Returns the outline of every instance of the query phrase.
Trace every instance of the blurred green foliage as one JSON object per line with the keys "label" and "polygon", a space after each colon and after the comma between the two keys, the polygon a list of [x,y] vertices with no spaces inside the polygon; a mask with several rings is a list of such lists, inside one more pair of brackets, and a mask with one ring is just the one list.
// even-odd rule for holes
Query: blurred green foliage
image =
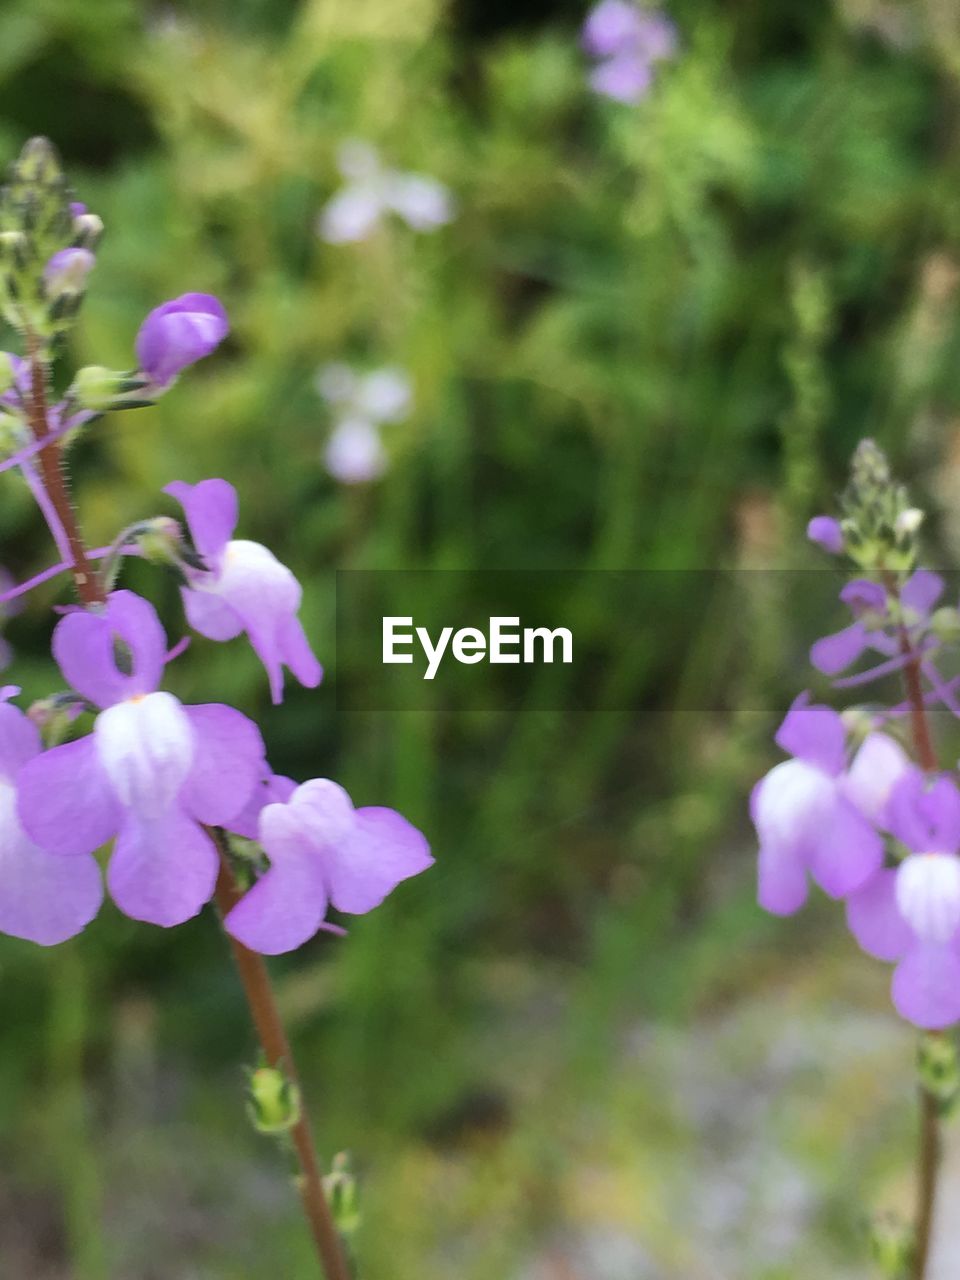
{"label": "blurred green foliage", "polygon": [[[74,449],[75,491],[89,540],[100,544],[133,519],[167,510],[162,484],[224,474],[239,488],[244,535],[268,543],[305,583],[304,620],[334,684],[335,568],[754,568],[810,565],[801,527],[831,496],[857,438],[872,433],[943,504],[946,545],[958,463],[960,228],[960,9],[939,0],[676,2],[681,49],[640,107],[627,109],[589,94],[577,34],[579,6],[446,7],[438,0],[219,0],[158,6],[127,0],[8,0],[0,12],[0,155],[13,157],[28,134],[51,135],[80,194],[108,227],[70,361],[128,367],[138,322],[157,302],[195,288],[222,296],[234,325],[229,345],[191,373],[154,409],[110,417]],[[744,591],[751,651],[731,656],[716,610],[673,577],[607,679],[623,711],[554,713],[512,708],[342,717],[329,686],[269,708],[263,674],[243,645],[196,642],[170,675],[185,700],[224,699],[258,716],[278,771],[340,777],[359,803],[395,804],[429,833],[439,864],[351,930],[347,943],[321,939],[278,967],[328,1151],[350,1145],[377,1170],[358,1247],[369,1278],[511,1276],[518,1257],[565,1212],[558,1191],[570,1155],[550,1107],[573,1114],[603,1091],[622,1026],[640,1018],[680,1021],[749,984],[759,955],[775,966],[769,928],[754,913],[741,811],[778,706],[807,676],[783,662],[811,639],[774,579],[758,575]],[[50,956],[5,940],[0,950],[0,990],[8,1050],[0,1058],[0,1127],[20,1185],[61,1188],[71,1276],[310,1276],[309,1254],[285,1202],[264,1214],[256,1248],[215,1208],[227,1193],[257,1198],[223,1170],[257,1161],[241,1133],[244,1011],[217,932],[208,918],[169,934],[133,925],[108,908],[82,939]],[[460,216],[433,237],[390,225],[361,246],[325,246],[312,230],[317,211],[337,187],[336,147],[351,136],[373,141],[392,165],[435,175],[455,191]],[[331,423],[312,383],[319,365],[335,359],[410,370],[416,412],[390,433],[390,474],[369,489],[343,489],[324,473],[320,452]],[[122,1171],[128,1127],[142,1135],[144,1182],[180,1177],[161,1130],[190,1121],[212,1144],[195,1180],[225,1234],[170,1235],[171,1270],[153,1271],[102,1205]],[[524,985],[556,975],[563,1018],[545,1018],[531,1094],[491,1033]],[[15,478],[0,483],[1,556],[19,578],[50,562],[45,532]],[[16,679],[32,697],[51,688],[49,589],[11,625]],[[477,1133],[495,1144],[440,1210],[416,1196],[445,1194],[430,1151]],[[137,566],[128,581],[159,600],[171,635],[182,626],[175,587]],[[128,1083],[157,1055],[177,1097],[154,1105]],[[584,595],[566,620],[583,639],[610,625]],[[647,1102],[625,1102],[638,1146],[661,1140]],[[851,1250],[850,1219],[827,1215],[827,1238]],[[460,1253],[443,1255],[445,1232],[461,1232]]]}

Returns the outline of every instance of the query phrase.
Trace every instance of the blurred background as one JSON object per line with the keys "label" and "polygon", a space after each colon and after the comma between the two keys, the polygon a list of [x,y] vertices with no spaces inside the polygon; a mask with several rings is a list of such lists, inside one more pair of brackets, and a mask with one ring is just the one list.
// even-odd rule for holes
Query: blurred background
{"label": "blurred background", "polygon": [[[889,1010],[885,968],[855,954],[838,914],[816,904],[799,920],[775,923],[756,910],[746,794],[776,756],[770,733],[807,676],[803,651],[816,634],[779,572],[821,566],[802,538],[807,518],[829,507],[859,437],[877,437],[927,506],[941,564],[960,553],[960,5],[954,0],[674,0],[675,47],[635,106],[597,95],[580,41],[583,4],[529,0],[208,0],[166,5],[127,0],[6,0],[0,12],[0,159],[38,132],[55,140],[79,194],[108,227],[63,379],[80,363],[130,368],[135,331],[150,307],[190,289],[219,294],[234,324],[230,341],[151,409],[108,417],[74,451],[75,489],[89,541],[102,544],[133,519],[172,510],[160,486],[224,474],[240,490],[243,535],[266,542],[305,583],[304,618],[329,681],[271,708],[262,671],[244,645],[196,642],[169,675],[183,700],[227,700],[259,718],[277,771],[341,779],[358,802],[395,805],[429,834],[438,863],[339,939],[323,936],[274,967],[325,1159],[349,1149],[362,1186],[363,1221],[354,1244],[363,1280],[773,1280],[866,1275],[865,1214],[910,1199],[912,1038]],[[0,1274],[13,1280],[306,1280],[317,1272],[281,1158],[245,1121],[243,1067],[255,1054],[240,989],[212,914],[170,933],[129,922],[109,905],[80,939],[51,951],[0,939]],[[669,569],[643,630],[604,674],[620,710],[585,711],[571,686],[568,705],[550,712],[490,699],[489,710],[339,714],[336,707],[335,569]],[[429,233],[389,216],[359,243],[330,244],[316,233],[318,213],[343,186],[337,153],[351,138],[375,145],[385,166],[438,179],[453,195],[455,217]],[[328,364],[404,371],[411,391],[404,418],[384,426],[381,478],[347,485],[330,474],[324,456],[339,413],[316,379]],[[50,605],[67,599],[64,585],[41,589],[5,630],[15,656],[6,675],[34,698],[58,685],[49,657]],[[10,473],[0,480],[0,561],[19,579],[51,562],[46,531]],[[683,587],[692,569],[740,571],[748,644],[732,646],[708,594]],[[172,637],[184,626],[175,584],[139,568],[127,580],[157,599]],[[586,641],[612,624],[585,596],[564,620]]]}

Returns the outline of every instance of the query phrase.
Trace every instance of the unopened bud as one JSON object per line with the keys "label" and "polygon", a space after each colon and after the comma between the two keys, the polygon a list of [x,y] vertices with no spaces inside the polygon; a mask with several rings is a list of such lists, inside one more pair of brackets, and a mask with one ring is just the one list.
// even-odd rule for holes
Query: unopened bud
{"label": "unopened bud", "polygon": [[[149,379],[136,373],[118,371],[101,366],[86,366],[78,371],[67,395],[80,407],[98,413],[142,406],[153,403],[148,393]],[[82,249],[70,252],[87,252]]]}
{"label": "unopened bud", "polygon": [[104,225],[100,217],[95,214],[85,212],[73,218],[73,242],[76,247],[92,250],[98,245],[103,233]]}
{"label": "unopened bud", "polygon": [[333,1217],[338,1230],[343,1236],[348,1237],[355,1233],[361,1222],[357,1179],[353,1173],[351,1159],[348,1152],[341,1152],[333,1157],[330,1173],[323,1177],[324,1190]]}
{"label": "unopened bud", "polygon": [[43,273],[44,287],[47,299],[52,301],[66,294],[81,294],[86,286],[86,280],[96,261],[94,254],[87,249],[74,247],[61,250],[54,254],[47,263]]}
{"label": "unopened bud", "polygon": [[276,1135],[287,1133],[299,1122],[301,1111],[299,1092],[296,1086],[279,1067],[260,1066],[249,1073],[247,1110],[251,1123],[257,1131],[265,1134]]}
{"label": "unopened bud", "polygon": [[186,549],[180,524],[172,517],[158,516],[132,527],[128,541],[136,543],[145,559],[152,563],[169,567],[180,568],[184,560]]}
{"label": "unopened bud", "polygon": [[73,693],[64,692],[34,702],[28,709],[27,715],[39,731],[45,747],[49,748],[57,745],[65,739],[73,722],[86,707],[84,700]]}
{"label": "unopened bud", "polygon": [[895,521],[894,528],[898,538],[905,538],[913,536],[918,531],[924,520],[925,514],[920,508],[912,507],[900,512]]}
{"label": "unopened bud", "polygon": [[50,140],[42,136],[37,136],[27,140],[14,166],[15,175],[18,181],[32,185],[47,185],[58,182],[63,177],[58,154]]}

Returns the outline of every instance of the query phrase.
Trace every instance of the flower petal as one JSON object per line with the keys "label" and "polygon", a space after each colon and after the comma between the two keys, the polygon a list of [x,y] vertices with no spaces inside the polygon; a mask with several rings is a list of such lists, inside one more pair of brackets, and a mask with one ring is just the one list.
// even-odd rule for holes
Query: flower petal
{"label": "flower petal", "polygon": [[90,855],[69,858],[43,852],[26,836],[17,817],[15,792],[11,785],[0,783],[0,932],[47,946],[58,944],[80,932],[96,915],[103,897],[102,878],[97,861]]}
{"label": "flower petal", "polygon": [[375,228],[383,213],[385,206],[380,183],[351,183],[339,191],[326,205],[320,215],[317,226],[317,232],[327,243],[336,244],[354,242],[365,239]]}
{"label": "flower petal", "polygon": [[948,777],[942,775],[931,780],[917,767],[911,766],[892,789],[887,806],[887,823],[890,831],[914,852],[953,852],[960,846],[960,792]]}
{"label": "flower petal", "polygon": [[258,780],[244,808],[225,824],[229,831],[247,839],[255,841],[259,839],[259,818],[264,808],[269,804],[286,804],[298,786],[293,780],[283,775],[268,774]]}
{"label": "flower petal", "polygon": [[20,709],[6,702],[0,702],[0,778],[5,777],[13,781],[24,764],[39,753],[41,749],[40,735],[35,725]]}
{"label": "flower petal", "polygon": [[169,809],[189,775],[196,757],[196,744],[190,720],[181,704],[172,694],[160,690],[142,698],[121,702],[100,713],[94,725],[94,739],[100,763],[121,803],[145,818],[158,816]]}
{"label": "flower petal", "polygon": [[882,866],[884,854],[883,841],[864,816],[846,799],[838,794],[832,814],[821,823],[813,824],[806,834],[806,859],[814,880],[833,898],[843,898],[863,886]]}
{"label": "flower petal", "polygon": [[149,819],[142,819],[132,812],[128,814],[120,831],[108,870],[107,882],[111,895],[119,908],[131,918],[166,927],[177,925],[195,916],[212,896],[218,871],[218,854],[212,841],[200,826],[175,806],[162,815]]}
{"label": "flower petal", "polygon": [[393,809],[380,807],[367,807],[356,810],[354,828],[346,839],[331,846],[323,858],[324,873],[332,904],[340,911],[361,915],[373,909],[403,880],[418,874],[434,864],[428,844],[423,834]]}
{"label": "flower petal", "polygon": [[99,760],[92,734],[78,740],[49,749],[27,762],[22,769],[17,780],[19,818],[26,832],[37,845],[51,853],[79,855],[92,853],[117,832],[122,818],[122,810]]}
{"label": "flower petal", "polygon": [[923,1029],[938,1030],[950,1026],[960,1018],[960,957],[951,946],[928,943],[918,943],[911,948],[899,963],[893,977],[891,992],[894,1005],[901,1016]]}
{"label": "flower petal", "polygon": [[194,547],[211,569],[215,567],[236,527],[238,519],[238,502],[236,490],[229,482],[219,478],[213,478],[191,485],[177,480],[165,486],[163,491],[173,497],[183,508]]}
{"label": "flower petal", "polygon": [[858,621],[839,632],[822,638],[814,643],[810,651],[810,659],[813,666],[823,673],[829,675],[836,675],[857,661],[869,644],[869,636],[864,626]]}
{"label": "flower petal", "polygon": [[198,821],[211,825],[224,826],[246,807],[265,768],[265,749],[259,729],[250,719],[231,707],[220,704],[203,704],[183,708],[193,730],[196,747],[192,767],[180,794],[181,805]]}
{"label": "flower petal", "polygon": [[896,870],[884,868],[846,899],[846,914],[848,925],[861,948],[870,955],[885,961],[894,961],[900,958],[914,942],[914,935],[899,910],[896,899]]}
{"label": "flower petal", "polygon": [[189,625],[200,634],[211,640],[222,642],[232,639],[241,634],[244,629],[243,620],[227,602],[211,591],[200,589],[184,588],[180,591]]}
{"label": "flower petal", "polygon": [[902,605],[925,618],[943,593],[945,584],[941,576],[931,570],[917,570],[910,577],[901,589],[900,600]]}
{"label": "flower petal", "polygon": [[841,718],[837,712],[825,706],[794,705],[788,713],[775,736],[776,743],[785,752],[821,769],[827,774],[836,775],[842,771],[845,759],[845,730]]}
{"label": "flower petal", "polygon": [[[155,611],[148,602],[130,591],[123,590],[112,593],[105,608],[99,612],[80,610],[69,613],[58,623],[53,635],[53,654],[66,681],[79,693],[100,707],[107,707],[124,699],[152,692],[160,683],[166,656],[166,637]],[[127,649],[133,670],[128,674],[118,666],[116,646],[118,638]]]}
{"label": "flower petal", "polygon": [[867,735],[840,784],[841,791],[874,825],[885,826],[886,809],[893,787],[910,768],[910,760],[903,748],[895,739],[882,732],[874,732]]}

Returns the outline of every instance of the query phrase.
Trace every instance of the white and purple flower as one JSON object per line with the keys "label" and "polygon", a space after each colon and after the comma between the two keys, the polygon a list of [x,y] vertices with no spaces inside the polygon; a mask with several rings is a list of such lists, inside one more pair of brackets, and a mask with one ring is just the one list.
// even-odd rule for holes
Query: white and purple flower
{"label": "white and purple flower", "polygon": [[226,917],[225,928],[246,947],[269,955],[297,949],[323,926],[328,905],[349,914],[364,914],[379,905],[400,882],[427,869],[434,862],[425,837],[396,811],[381,807],[355,808],[345,790],[330,779],[313,779],[290,791],[288,779],[274,779],[269,785],[288,795],[285,801],[263,805],[256,829],[271,866]]}
{"label": "white and purple flower", "polygon": [[598,61],[590,76],[590,84],[596,92],[624,103],[635,104],[645,97],[651,86],[656,62],[669,59],[675,55],[677,44],[676,28],[664,14],[644,9],[628,0],[600,0],[585,20],[581,40],[586,52]]}
{"label": "white and purple flower", "polygon": [[17,779],[19,821],[27,835],[37,845],[85,874],[89,854],[116,836],[106,880],[113,899],[128,916],[168,927],[192,918],[212,896],[219,854],[204,825],[225,825],[244,808],[264,770],[264,747],[257,727],[238,711],[219,703],[185,707],[171,694],[158,689],[166,661],[166,638],[152,605],[130,591],[113,592],[102,611],[71,611],[56,625],[52,649],[66,681],[99,710],[91,734],[36,755],[24,762]]}
{"label": "white and purple flower", "polygon": [[303,589],[292,572],[261,543],[231,538],[239,518],[236,489],[223,479],[209,479],[194,485],[176,481],[164,490],[181,503],[195,548],[207,568],[182,567],[189,584],[181,590],[189,625],[211,640],[226,641],[246,632],[252,647],[267,670],[273,703],[282,701],[283,665],[307,688],[319,685],[323,670],[312,651],[298,617]]}
{"label": "white and purple flower", "polygon": [[777,744],[794,758],[776,766],[754,787],[750,811],[760,839],[758,897],[761,906],[775,914],[792,914],[805,903],[810,876],[833,898],[843,898],[863,886],[883,865],[884,844],[875,827],[884,813],[891,789],[910,765],[899,743],[884,733],[869,733],[848,766],[845,728],[839,714],[826,706],[811,706],[801,702],[793,706],[776,735]]}
{"label": "white and purple flower", "polygon": [[887,808],[886,828],[910,851],[897,868],[880,867],[869,880],[846,900],[848,926],[865,952],[881,960],[896,963],[891,990],[894,1005],[904,1018],[929,1031],[945,1028],[960,1018],[960,792],[947,776],[929,778],[912,766],[893,789]]}
{"label": "white and purple flower", "polygon": [[368,144],[360,141],[348,141],[341,146],[338,155],[338,166],[346,183],[323,208],[316,223],[317,234],[328,243],[339,244],[366,240],[390,213],[397,215],[413,230],[427,232],[435,230],[451,221],[454,216],[453,200],[447,188],[434,178],[422,174],[401,172],[384,167],[376,150]]}

